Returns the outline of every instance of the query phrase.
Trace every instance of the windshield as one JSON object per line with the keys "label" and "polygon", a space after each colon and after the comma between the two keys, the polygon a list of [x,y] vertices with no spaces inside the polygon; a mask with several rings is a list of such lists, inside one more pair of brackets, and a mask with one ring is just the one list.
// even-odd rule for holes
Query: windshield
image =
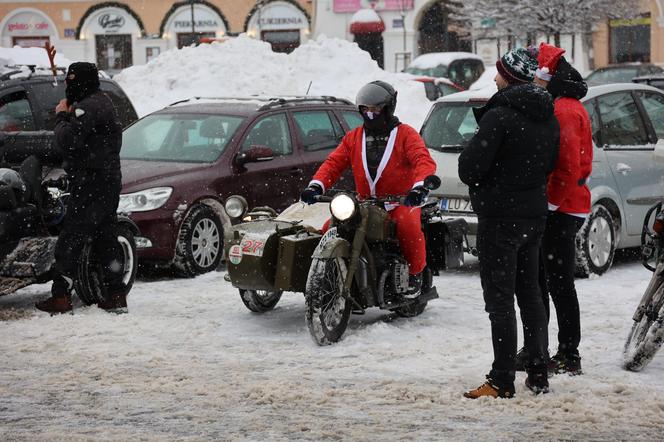
{"label": "windshield", "polygon": [[142,119],[126,129],[123,133],[123,142],[120,158],[127,159],[184,162],[213,162],[223,153],[236,130],[243,121],[243,117],[219,115],[184,114],[153,114]]}
{"label": "windshield", "polygon": [[404,70],[404,72],[409,73],[415,75],[419,75],[433,77],[443,77],[447,78],[448,74],[448,70],[446,65],[441,64],[431,68],[425,68],[409,67]]}
{"label": "windshield", "polygon": [[616,68],[596,71],[590,74],[585,80],[592,83],[612,83],[629,82],[637,75],[638,69],[637,67],[628,67],[624,68]]}
{"label": "windshield", "polygon": [[428,148],[443,152],[460,152],[465,144],[470,140],[477,130],[477,124],[472,109],[481,105],[481,103],[444,103],[435,107],[422,129],[422,137],[425,143]]}

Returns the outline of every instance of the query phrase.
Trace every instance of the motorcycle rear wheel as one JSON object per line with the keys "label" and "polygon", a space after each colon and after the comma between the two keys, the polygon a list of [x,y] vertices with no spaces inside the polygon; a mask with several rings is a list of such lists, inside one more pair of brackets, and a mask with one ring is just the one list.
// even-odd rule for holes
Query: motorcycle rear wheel
{"label": "motorcycle rear wheel", "polygon": [[[74,287],[77,295],[85,305],[91,305],[103,300],[102,283],[102,271],[100,263],[93,250],[92,244],[88,243],[83,249],[81,255]],[[126,287],[127,294],[131,289],[136,277],[138,264],[137,261],[136,246],[133,233],[128,227],[121,225],[117,228],[118,242],[123,255],[122,272],[122,281]]]}
{"label": "motorcycle rear wheel", "polygon": [[[657,282],[649,286],[654,292],[647,311],[638,322],[635,322],[627,338],[623,354],[623,366],[626,370],[635,371],[639,371],[646,367],[648,363],[652,360],[664,341],[664,275],[657,276],[656,273],[652,278],[658,278]],[[659,266],[657,271],[663,270]]]}
{"label": "motorcycle rear wheel", "polygon": [[347,272],[346,264],[342,258],[333,258],[321,259],[317,258],[312,261],[305,291],[306,321],[312,339],[319,345],[329,345],[339,341],[342,337],[347,327],[351,311],[351,302],[343,295],[343,287]]}
{"label": "motorcycle rear wheel", "polygon": [[239,292],[241,299],[245,306],[251,311],[257,313],[263,313],[272,310],[278,303],[282,295],[282,291],[249,290],[240,289]]}

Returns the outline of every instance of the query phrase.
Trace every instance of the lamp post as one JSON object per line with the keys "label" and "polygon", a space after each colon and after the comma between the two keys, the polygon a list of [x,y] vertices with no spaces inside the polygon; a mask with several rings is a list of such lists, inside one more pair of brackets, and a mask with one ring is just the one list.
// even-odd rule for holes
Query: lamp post
{"label": "lamp post", "polygon": [[194,11],[194,1],[196,0],[190,0],[191,21],[192,42],[192,44],[196,42],[195,20]]}

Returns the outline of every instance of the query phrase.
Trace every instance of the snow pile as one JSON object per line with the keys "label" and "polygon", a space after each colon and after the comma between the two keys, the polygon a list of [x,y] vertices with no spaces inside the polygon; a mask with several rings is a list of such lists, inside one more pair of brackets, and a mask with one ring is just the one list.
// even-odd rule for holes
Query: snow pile
{"label": "snow pile", "polygon": [[305,95],[310,84],[309,95],[330,95],[354,101],[358,90],[365,84],[374,80],[384,80],[393,85],[400,93],[396,113],[402,121],[419,129],[431,105],[427,99],[422,84],[411,80],[411,75],[389,73],[379,68],[376,62],[354,43],[322,36],[301,46],[290,54],[274,53],[268,43],[241,36],[225,42],[167,51],[146,65],[134,66],[124,70],[114,78],[126,92],[141,116],[159,109],[173,102],[195,96],[212,97],[225,97],[259,95]]}
{"label": "snow pile", "polygon": [[[50,67],[49,60],[45,49],[36,47],[26,48],[16,46],[12,48],[6,48],[0,47],[0,66],[29,65],[34,65],[38,67]],[[72,62],[60,54],[56,53],[55,62],[58,67],[62,67],[66,69]]]}

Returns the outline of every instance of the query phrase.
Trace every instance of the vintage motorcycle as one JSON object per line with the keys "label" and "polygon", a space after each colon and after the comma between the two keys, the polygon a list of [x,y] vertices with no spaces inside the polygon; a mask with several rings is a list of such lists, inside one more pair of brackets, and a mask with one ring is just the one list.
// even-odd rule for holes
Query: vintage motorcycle
{"label": "vintage motorcycle", "polygon": [[[428,267],[424,269],[421,294],[415,299],[404,298],[408,289],[409,267],[399,248],[394,221],[390,219],[386,206],[402,202],[403,196],[392,196],[359,200],[353,193],[343,192],[333,196],[319,196],[318,201],[329,202],[332,219],[330,227],[320,240],[313,254],[305,291],[306,321],[313,340],[321,346],[340,341],[347,327],[351,311],[362,313],[369,307],[377,307],[394,312],[403,317],[413,317],[421,314],[430,300],[438,298],[438,293],[432,282],[432,271]],[[433,199],[425,204],[422,211],[422,223],[427,224],[430,218],[437,215],[437,200]],[[440,178],[431,175],[423,182],[426,189],[433,190],[440,186]]]}
{"label": "vintage motorcycle", "polygon": [[[634,323],[625,343],[623,366],[626,370],[635,371],[640,371],[652,360],[664,341],[664,213],[662,209],[663,203],[659,202],[648,210],[644,221],[641,239],[642,243],[642,264],[653,273],[650,281],[632,319]],[[652,231],[649,227],[651,218],[654,214],[654,219]]]}
{"label": "vintage motorcycle", "polygon": [[[53,276],[51,269],[54,262],[54,248],[67,209],[68,191],[68,177],[63,173],[54,179],[43,179],[44,163],[55,168],[60,164],[59,155],[51,149],[31,149],[27,151],[8,151],[4,146],[7,135],[0,134],[0,224],[0,296],[12,293],[31,284],[48,282]],[[84,304],[90,305],[103,300],[102,269],[90,242],[83,248],[74,283],[74,290]],[[137,226],[127,217],[119,215],[117,232],[122,256],[122,280],[129,290],[133,284],[137,270],[136,247],[134,238],[139,232]]]}

